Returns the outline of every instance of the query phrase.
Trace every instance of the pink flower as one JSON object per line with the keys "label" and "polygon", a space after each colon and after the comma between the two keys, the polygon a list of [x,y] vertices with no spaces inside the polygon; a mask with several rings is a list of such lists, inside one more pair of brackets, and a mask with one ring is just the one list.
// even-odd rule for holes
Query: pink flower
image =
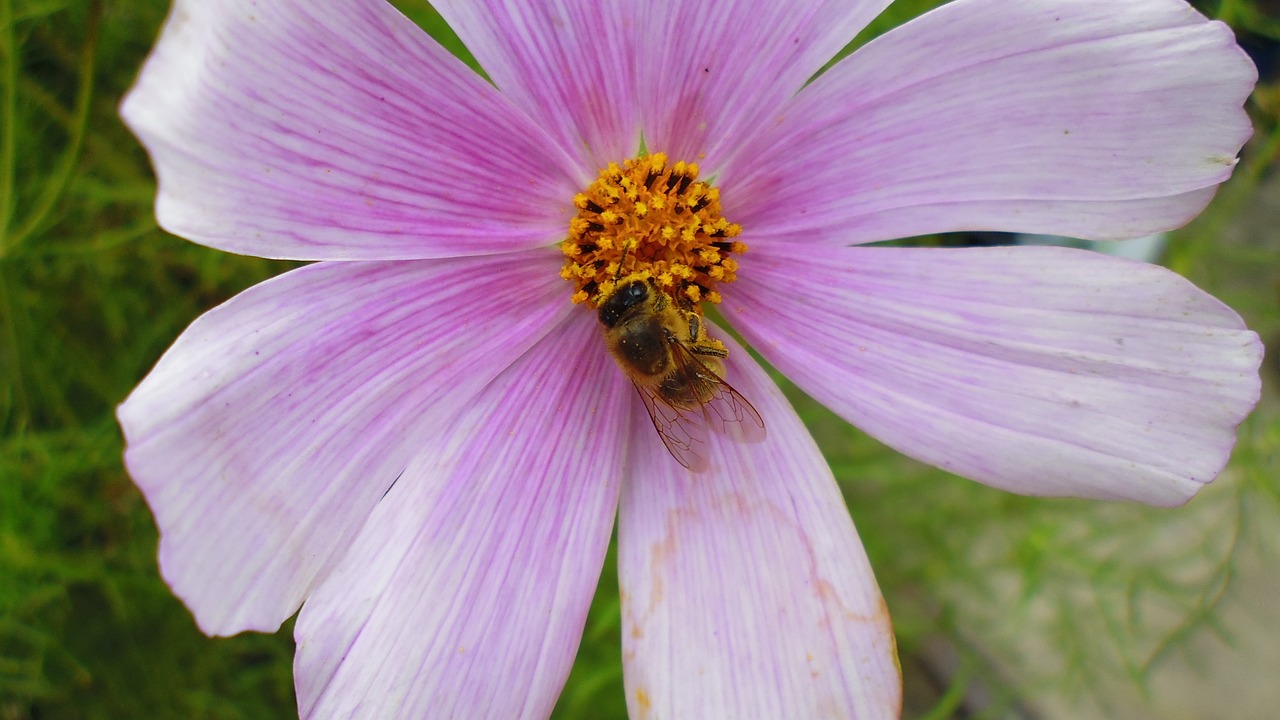
{"label": "pink flower", "polygon": [[[697,164],[718,190],[724,218],[742,227],[736,281],[700,286],[723,294],[722,313],[767,360],[835,412],[902,452],[986,484],[1021,493],[1183,503],[1225,466],[1238,424],[1258,399],[1261,344],[1232,311],[1164,268],[1059,248],[933,249],[866,247],[871,242],[941,231],[992,229],[1123,239],[1181,226],[1207,204],[1251,130],[1241,107],[1256,74],[1224,25],[1207,21],[1180,0],[958,0],[880,38],[804,85],[889,0],[586,0],[549,3],[451,0],[435,3],[493,80],[488,84],[380,0],[178,0],[122,112],[151,154],[159,180],[158,219],[168,231],[225,251],[317,262],[254,287],[195,321],[118,411],[128,441],[127,464],[158,519],[162,574],[210,635],[275,629],[299,608],[295,676],[303,717],[547,717],[568,675],[614,522],[618,524],[627,701],[634,718],[888,718],[900,714],[900,680],[888,614],[829,468],[784,397],[748,354],[726,337],[725,379],[756,407],[768,430],[761,443],[708,438],[709,472],[689,473],[664,448],[631,384],[609,354],[592,305],[573,304],[560,245],[600,169],[650,151]],[[661,273],[650,244],[637,240],[623,270]],[[610,265],[583,294],[622,272]]]}

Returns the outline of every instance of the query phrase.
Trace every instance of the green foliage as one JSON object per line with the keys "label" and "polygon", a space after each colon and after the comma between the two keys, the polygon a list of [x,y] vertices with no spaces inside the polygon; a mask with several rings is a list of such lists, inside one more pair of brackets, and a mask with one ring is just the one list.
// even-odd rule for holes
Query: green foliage
{"label": "green foliage", "polygon": [[200,312],[282,269],[281,265],[209,251],[158,231],[152,213],[154,184],[145,155],[116,117],[116,105],[140,66],[166,10],[166,2],[0,2],[3,89],[0,93],[0,217],[6,220],[0,239],[0,592],[0,718],[112,718],[145,717],[255,718],[285,716],[293,704],[289,637],[247,636],[212,642],[198,633],[190,616],[159,579],[155,561],[156,532],[145,504],[121,466],[121,441],[112,411],[186,323]]}
{"label": "green foliage", "polygon": [[[116,106],[144,58],[168,6],[165,0],[0,0],[0,530],[0,718],[279,718],[294,715],[290,626],[274,634],[206,639],[157,575],[155,528],[143,499],[124,472],[113,410],[178,334],[197,314],[289,266],[204,249],[158,231],[152,213],[154,184],[145,154],[117,119]],[[945,718],[961,711],[976,686],[990,695],[990,716],[1049,689],[1083,697],[1117,674],[1138,689],[1203,635],[1223,634],[1219,610],[1240,576],[1240,555],[1280,528],[1280,487],[1271,475],[1280,455],[1280,414],[1272,388],[1262,410],[1242,428],[1240,445],[1227,476],[1190,506],[1168,512],[1131,506],[1015,497],[960,480],[896,456],[792,390],[791,395],[829,454],[893,611],[909,687],[940,637],[955,648],[955,670],[941,679],[936,696],[908,708],[920,717]],[[1238,218],[1256,209],[1258,191],[1280,152],[1275,86],[1260,89],[1254,108],[1259,131],[1243,165],[1205,217],[1176,237],[1168,262],[1241,311],[1266,340],[1280,337],[1280,254],[1272,235],[1241,231]],[[556,718],[624,718],[615,566],[610,554],[573,672],[556,713]],[[1248,0],[1224,0],[1210,10],[1258,36],[1276,37],[1274,21]],[[474,63],[425,0],[405,0],[397,4],[456,53]],[[934,0],[900,0],[854,44],[939,4]],[[1053,663],[1023,662],[1028,651]]]}

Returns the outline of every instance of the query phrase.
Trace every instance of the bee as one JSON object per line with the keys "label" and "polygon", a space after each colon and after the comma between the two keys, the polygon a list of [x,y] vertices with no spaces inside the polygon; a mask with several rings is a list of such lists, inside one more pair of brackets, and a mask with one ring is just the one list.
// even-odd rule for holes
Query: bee
{"label": "bee", "polygon": [[632,380],[665,447],[680,464],[697,473],[709,468],[706,444],[706,427],[740,442],[756,442],[764,438],[764,423],[760,415],[744,397],[723,380],[723,359],[728,355],[723,346],[708,337],[702,317],[691,309],[677,306],[675,300],[650,278],[625,280],[604,297],[598,308],[598,319],[604,327],[607,346],[623,371]]}

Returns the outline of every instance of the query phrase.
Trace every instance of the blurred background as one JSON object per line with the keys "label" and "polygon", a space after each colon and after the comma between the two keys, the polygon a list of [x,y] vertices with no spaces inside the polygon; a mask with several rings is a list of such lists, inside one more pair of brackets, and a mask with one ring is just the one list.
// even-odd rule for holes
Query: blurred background
{"label": "blurred background", "polygon": [[[167,0],[0,0],[0,720],[83,718],[286,718],[294,716],[291,623],[275,634],[206,639],[157,575],[155,527],[144,501],[123,470],[114,409],[191,319],[247,287],[292,265],[229,255],[194,245],[158,230],[151,212],[155,185],[145,154],[117,119],[116,107],[145,57],[167,9]],[[1170,510],[1084,501],[1027,499],[986,488],[897,456],[788,387],[836,471],[894,617],[907,689],[907,718],[1123,718],[1127,720],[1273,720],[1280,716],[1280,406],[1275,352],[1266,360],[1263,404],[1241,428],[1239,445],[1226,473],[1186,507]],[[1237,309],[1272,349],[1280,345],[1280,137],[1280,1],[1213,0],[1197,6],[1232,25],[1264,76],[1249,105],[1256,131],[1234,176],[1201,218],[1170,237],[1156,258]],[[616,580],[611,556],[557,718],[624,719]],[[852,47],[940,3],[935,0],[898,0]],[[466,53],[424,1],[404,0],[396,4],[458,53]],[[985,237],[927,238],[918,242],[956,244],[992,242]]]}

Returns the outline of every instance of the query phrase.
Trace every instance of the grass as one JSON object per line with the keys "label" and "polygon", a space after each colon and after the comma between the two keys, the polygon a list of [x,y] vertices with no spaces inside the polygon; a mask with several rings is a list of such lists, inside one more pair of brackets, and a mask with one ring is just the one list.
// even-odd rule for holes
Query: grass
{"label": "grass", "polygon": [[[206,639],[157,575],[155,526],[143,499],[121,467],[122,442],[112,412],[184,326],[199,314],[288,266],[201,248],[158,230],[152,214],[154,183],[146,156],[118,120],[115,108],[144,58],[167,8],[161,0],[0,0],[0,395],[0,720],[80,718],[281,718],[294,714],[291,631]],[[1245,425],[1230,470],[1215,488],[1187,507],[1169,511],[1077,501],[1040,501],[992,491],[901,458],[847,426],[792,389],[791,395],[830,456],[895,617],[909,681],[941,637],[957,653],[959,669],[910,709],[921,718],[960,717],[971,689],[980,685],[991,698],[990,716],[1046,692],[1088,699],[1117,674],[1140,696],[1154,674],[1182,659],[1190,642],[1226,634],[1221,610],[1242,578],[1241,553],[1280,531],[1280,490],[1273,475],[1280,453],[1280,415],[1272,376],[1263,408]],[[1280,339],[1280,253],[1274,233],[1248,225],[1266,201],[1259,195],[1280,152],[1280,105],[1275,84],[1260,89],[1250,107],[1259,130],[1243,164],[1204,217],[1175,236],[1167,262],[1234,306],[1266,340]],[[582,649],[556,713],[559,718],[624,718],[615,573],[611,556],[587,625]],[[1275,21],[1252,2],[1223,0],[1219,9],[1249,37],[1275,39]],[[403,9],[457,52],[463,49],[424,2],[404,1]],[[879,32],[938,3],[902,0],[868,32]],[[1024,662],[1028,633],[1039,639],[1034,656],[1052,663]]]}

